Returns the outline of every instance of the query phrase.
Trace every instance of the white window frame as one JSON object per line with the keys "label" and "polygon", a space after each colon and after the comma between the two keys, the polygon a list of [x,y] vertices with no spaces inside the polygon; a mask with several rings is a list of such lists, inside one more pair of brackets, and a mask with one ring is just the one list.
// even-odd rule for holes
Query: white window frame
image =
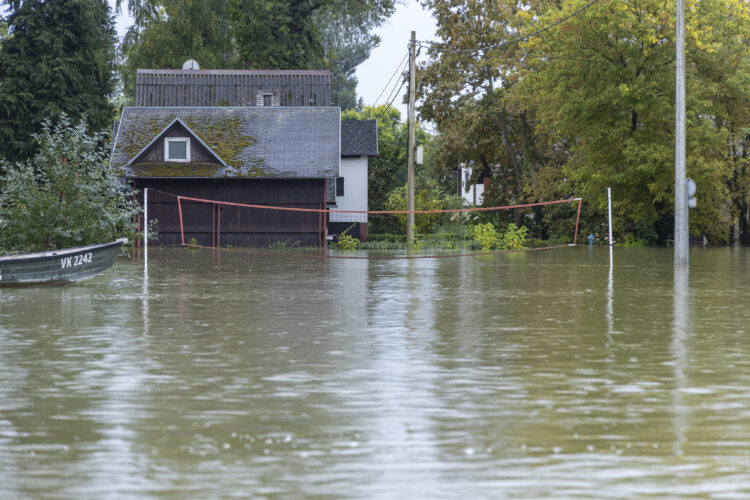
{"label": "white window frame", "polygon": [[[170,138],[165,138],[165,143],[164,155],[165,161],[170,162],[190,162],[190,137],[172,137]],[[173,142],[186,142],[186,159],[174,159],[169,157],[170,145]]]}

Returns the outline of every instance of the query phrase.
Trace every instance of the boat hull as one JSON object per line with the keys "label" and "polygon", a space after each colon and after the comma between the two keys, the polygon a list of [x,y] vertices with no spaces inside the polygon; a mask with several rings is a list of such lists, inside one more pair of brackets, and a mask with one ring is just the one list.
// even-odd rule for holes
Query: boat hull
{"label": "boat hull", "polygon": [[31,254],[26,254],[0,257],[0,286],[28,285],[41,284],[60,284],[80,281],[98,274],[110,268],[123,245],[129,241],[123,237],[114,242]]}

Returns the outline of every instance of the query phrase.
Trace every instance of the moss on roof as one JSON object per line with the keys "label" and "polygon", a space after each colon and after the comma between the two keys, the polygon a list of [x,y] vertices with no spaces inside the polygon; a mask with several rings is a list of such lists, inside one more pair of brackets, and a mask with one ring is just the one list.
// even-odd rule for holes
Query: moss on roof
{"label": "moss on roof", "polygon": [[[339,112],[337,108],[241,108],[225,107],[203,108],[144,108],[125,108],[113,153],[112,168],[131,177],[207,177],[310,178],[333,177],[338,175],[339,149]],[[127,164],[162,132],[176,117],[227,164],[226,168],[216,164],[157,162]]]}

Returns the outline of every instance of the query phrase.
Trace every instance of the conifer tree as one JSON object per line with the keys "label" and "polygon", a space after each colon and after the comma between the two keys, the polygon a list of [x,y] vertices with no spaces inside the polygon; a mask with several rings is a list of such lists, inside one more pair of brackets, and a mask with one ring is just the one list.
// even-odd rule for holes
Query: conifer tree
{"label": "conifer tree", "polygon": [[116,36],[107,0],[14,0],[7,2],[9,35],[0,47],[0,157],[13,161],[22,160],[34,155],[36,144],[32,135],[40,131],[42,122],[46,119],[56,120],[64,111],[75,122],[84,116],[90,129],[96,131],[108,129],[112,118],[112,108],[107,99],[114,92],[115,82],[114,64]]}

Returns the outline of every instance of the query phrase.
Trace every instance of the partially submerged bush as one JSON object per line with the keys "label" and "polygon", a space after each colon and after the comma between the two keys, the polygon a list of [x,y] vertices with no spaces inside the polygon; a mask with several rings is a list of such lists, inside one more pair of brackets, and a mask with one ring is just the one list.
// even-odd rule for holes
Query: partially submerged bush
{"label": "partially submerged bush", "polygon": [[470,234],[472,240],[481,246],[482,251],[488,251],[495,247],[505,250],[519,250],[527,248],[528,236],[528,230],[525,226],[517,227],[514,223],[509,224],[505,232],[500,236],[492,223],[488,222],[486,223],[478,223],[471,227]]}
{"label": "partially submerged bush", "polygon": [[333,245],[336,248],[342,250],[355,250],[358,248],[359,242],[357,239],[348,234],[344,233],[339,235]]}
{"label": "partially submerged bush", "polygon": [[490,251],[498,242],[498,234],[493,224],[489,222],[485,223],[480,223],[471,227],[471,236],[472,240],[480,244],[482,251]]}
{"label": "partially submerged bush", "polygon": [[137,232],[132,220],[142,212],[131,187],[108,171],[109,152],[102,133],[88,134],[84,120],[76,126],[63,114],[55,127],[48,120],[43,123],[42,132],[34,136],[40,145],[35,157],[22,163],[2,165],[0,180],[0,247],[6,251],[33,252],[107,242],[122,237],[135,238]]}
{"label": "partially submerged bush", "polygon": [[527,248],[527,243],[528,229],[524,226],[518,228],[515,224],[511,223],[503,234],[498,245],[504,250],[521,250]]}

